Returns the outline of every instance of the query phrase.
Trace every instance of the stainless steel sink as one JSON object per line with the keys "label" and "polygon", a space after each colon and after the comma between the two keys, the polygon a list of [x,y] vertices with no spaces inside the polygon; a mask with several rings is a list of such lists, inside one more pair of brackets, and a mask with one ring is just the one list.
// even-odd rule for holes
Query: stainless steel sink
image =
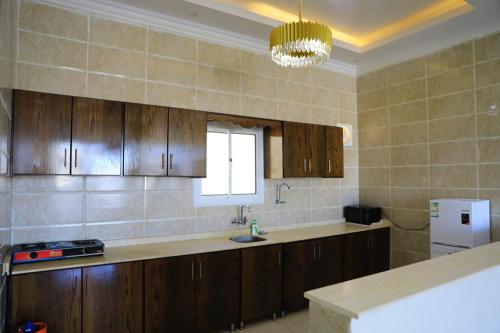
{"label": "stainless steel sink", "polygon": [[230,238],[230,240],[235,242],[242,243],[248,243],[264,241],[267,240],[263,238],[256,236],[244,235],[242,236],[238,236]]}

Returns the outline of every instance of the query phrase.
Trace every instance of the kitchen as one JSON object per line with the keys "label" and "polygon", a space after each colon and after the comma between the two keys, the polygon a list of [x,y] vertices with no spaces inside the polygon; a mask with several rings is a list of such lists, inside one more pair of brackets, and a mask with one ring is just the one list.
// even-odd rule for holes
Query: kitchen
{"label": "kitchen", "polygon": [[[7,253],[10,245],[42,242],[97,239],[105,243],[104,255],[36,263],[12,264],[6,259],[2,286],[5,332],[14,332],[28,320],[47,322],[49,332],[198,332],[218,330],[308,331],[315,315],[307,311],[308,303],[335,303],[340,297],[303,293],[322,287],[342,288],[371,279],[391,280],[391,274],[431,262],[430,200],[446,198],[489,199],[490,242],[500,241],[500,166],[498,101],[500,97],[500,42],[499,5],[494,1],[425,1],[401,9],[392,1],[382,1],[388,12],[377,11],[377,23],[367,24],[370,11],[357,1],[330,18],[320,11],[341,9],[335,0],[325,4],[303,1],[304,17],[329,24],[333,40],[332,55],[324,64],[295,69],[278,65],[271,58],[269,32],[281,24],[297,21],[297,1],[267,1],[268,7],[251,7],[247,1],[29,1],[1,0],[0,215],[0,242]],[[344,207],[359,204],[382,208],[383,220],[368,227],[345,222]],[[379,25],[390,26],[403,16],[407,21],[373,40],[367,38]],[[228,239],[251,234],[266,240],[241,244]],[[352,36],[342,35],[341,21]],[[275,17],[286,9],[289,17]],[[480,269],[497,264],[492,260]],[[473,269],[458,276],[473,275]],[[352,296],[361,301],[366,294]]]}

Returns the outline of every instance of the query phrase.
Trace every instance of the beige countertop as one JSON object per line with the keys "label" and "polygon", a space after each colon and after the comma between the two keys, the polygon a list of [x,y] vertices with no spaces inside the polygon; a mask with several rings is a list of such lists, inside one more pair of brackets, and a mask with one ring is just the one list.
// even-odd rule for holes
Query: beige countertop
{"label": "beige countertop", "polygon": [[353,318],[358,318],[367,312],[374,309],[408,297],[410,296],[487,269],[500,265],[500,241],[454,254],[440,257],[369,276],[306,292],[305,297],[311,301],[340,314]]}
{"label": "beige countertop", "polygon": [[247,234],[248,231],[239,230],[229,235],[207,238],[134,245],[115,247],[107,247],[103,256],[86,257],[35,263],[14,265],[12,269],[12,275],[70,268],[100,265],[177,256],[246,248],[274,244],[278,244],[358,232],[375,229],[389,227],[389,222],[383,221],[369,226],[365,226],[346,223],[333,223],[320,226],[271,231],[265,235],[260,235],[267,240],[254,243],[237,243],[229,240],[230,236]]}

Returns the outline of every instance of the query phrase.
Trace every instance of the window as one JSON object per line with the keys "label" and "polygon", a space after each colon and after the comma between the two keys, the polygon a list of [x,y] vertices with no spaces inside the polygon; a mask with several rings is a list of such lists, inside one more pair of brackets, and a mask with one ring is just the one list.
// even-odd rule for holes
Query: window
{"label": "window", "polygon": [[236,127],[213,125],[209,125],[207,133],[207,178],[194,180],[194,205],[198,207],[205,206],[216,206],[263,203],[264,199],[263,154],[263,129],[247,129]]}

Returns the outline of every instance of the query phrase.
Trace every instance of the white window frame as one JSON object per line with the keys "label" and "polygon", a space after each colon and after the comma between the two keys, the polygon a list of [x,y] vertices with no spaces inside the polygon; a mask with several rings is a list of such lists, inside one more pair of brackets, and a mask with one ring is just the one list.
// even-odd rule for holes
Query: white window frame
{"label": "white window frame", "polygon": [[[233,205],[260,204],[264,202],[264,159],[263,130],[262,128],[256,128],[248,129],[237,126],[214,124],[209,123],[207,131],[213,131],[226,132],[230,135],[231,133],[238,134],[250,134],[255,135],[256,171],[256,194],[240,194],[218,195],[202,195],[202,179],[193,179],[193,201],[194,207],[228,206]],[[229,139],[229,152],[231,152],[230,141]],[[231,184],[229,181],[229,188],[231,188]],[[229,168],[229,172],[231,172],[231,168]]]}

